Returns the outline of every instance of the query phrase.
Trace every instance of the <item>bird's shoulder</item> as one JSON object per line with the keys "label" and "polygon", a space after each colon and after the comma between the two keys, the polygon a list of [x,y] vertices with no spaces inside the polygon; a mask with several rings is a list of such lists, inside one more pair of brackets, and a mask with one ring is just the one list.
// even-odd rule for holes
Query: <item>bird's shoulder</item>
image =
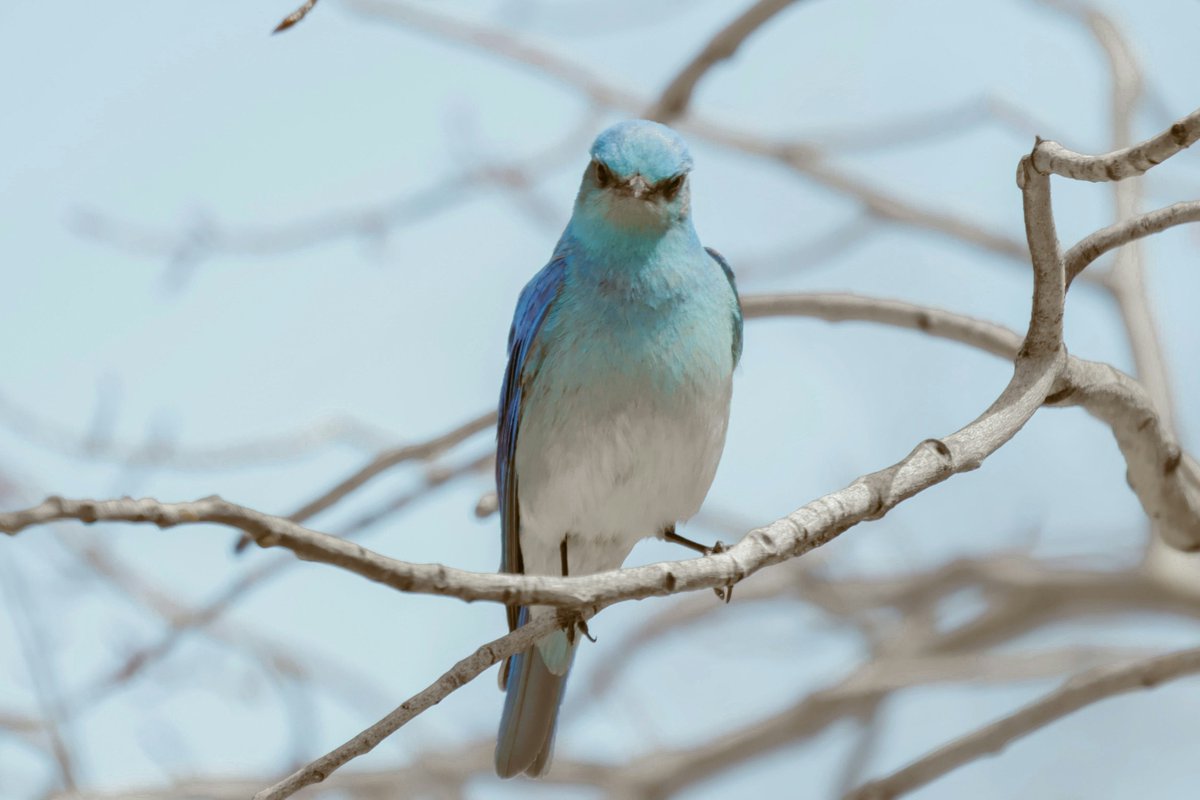
{"label": "bird's shoulder", "polygon": [[565,275],[567,257],[557,252],[554,257],[525,284],[518,298],[509,335],[509,350],[511,356],[515,346],[533,337],[553,302],[561,290]]}
{"label": "bird's shoulder", "polygon": [[733,339],[732,350],[733,362],[735,366],[739,363],[742,352],[743,342],[743,330],[744,324],[740,296],[737,288],[735,275],[731,266],[722,254],[712,247],[705,247],[706,253],[720,268],[723,272],[733,296],[732,320],[733,330]]}

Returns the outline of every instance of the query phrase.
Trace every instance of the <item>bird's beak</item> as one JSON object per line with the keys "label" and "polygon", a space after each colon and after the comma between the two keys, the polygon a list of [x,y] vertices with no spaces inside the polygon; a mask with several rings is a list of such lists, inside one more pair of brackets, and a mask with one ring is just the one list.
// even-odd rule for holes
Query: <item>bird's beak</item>
{"label": "bird's beak", "polygon": [[635,199],[642,199],[647,196],[651,188],[648,182],[640,174],[636,174],[621,186],[622,192],[630,196]]}

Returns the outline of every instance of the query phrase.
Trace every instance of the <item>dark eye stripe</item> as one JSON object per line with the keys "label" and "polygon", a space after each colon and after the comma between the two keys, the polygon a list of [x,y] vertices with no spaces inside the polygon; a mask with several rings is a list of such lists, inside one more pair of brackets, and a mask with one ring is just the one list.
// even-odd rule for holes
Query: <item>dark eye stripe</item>
{"label": "dark eye stripe", "polygon": [[602,162],[594,161],[595,173],[595,178],[598,185],[602,187],[608,186],[613,180],[613,176],[610,170]]}
{"label": "dark eye stripe", "polygon": [[667,200],[671,200],[678,194],[684,183],[686,175],[682,174],[661,183],[657,189]]}

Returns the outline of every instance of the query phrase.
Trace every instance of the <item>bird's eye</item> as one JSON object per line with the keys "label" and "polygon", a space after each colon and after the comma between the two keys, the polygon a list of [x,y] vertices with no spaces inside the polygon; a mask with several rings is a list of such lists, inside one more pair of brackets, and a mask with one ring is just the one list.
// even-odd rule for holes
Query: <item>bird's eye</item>
{"label": "bird's eye", "polygon": [[610,169],[605,165],[599,161],[595,161],[595,176],[597,184],[601,187],[608,187],[613,181],[613,175]]}
{"label": "bird's eye", "polygon": [[661,187],[661,191],[665,199],[669,200],[673,200],[682,187],[687,175],[681,174],[664,182]]}

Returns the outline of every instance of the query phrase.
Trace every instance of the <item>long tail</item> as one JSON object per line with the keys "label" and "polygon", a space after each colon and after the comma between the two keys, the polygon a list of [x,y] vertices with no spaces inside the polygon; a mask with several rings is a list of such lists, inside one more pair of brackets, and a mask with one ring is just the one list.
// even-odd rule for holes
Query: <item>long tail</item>
{"label": "long tail", "polygon": [[[503,779],[523,773],[535,778],[544,773],[551,762],[558,712],[576,646],[567,643],[564,631],[557,631],[535,647],[514,656],[508,666],[505,703],[500,723],[494,759],[496,772]],[[524,609],[521,621],[525,619]]]}

